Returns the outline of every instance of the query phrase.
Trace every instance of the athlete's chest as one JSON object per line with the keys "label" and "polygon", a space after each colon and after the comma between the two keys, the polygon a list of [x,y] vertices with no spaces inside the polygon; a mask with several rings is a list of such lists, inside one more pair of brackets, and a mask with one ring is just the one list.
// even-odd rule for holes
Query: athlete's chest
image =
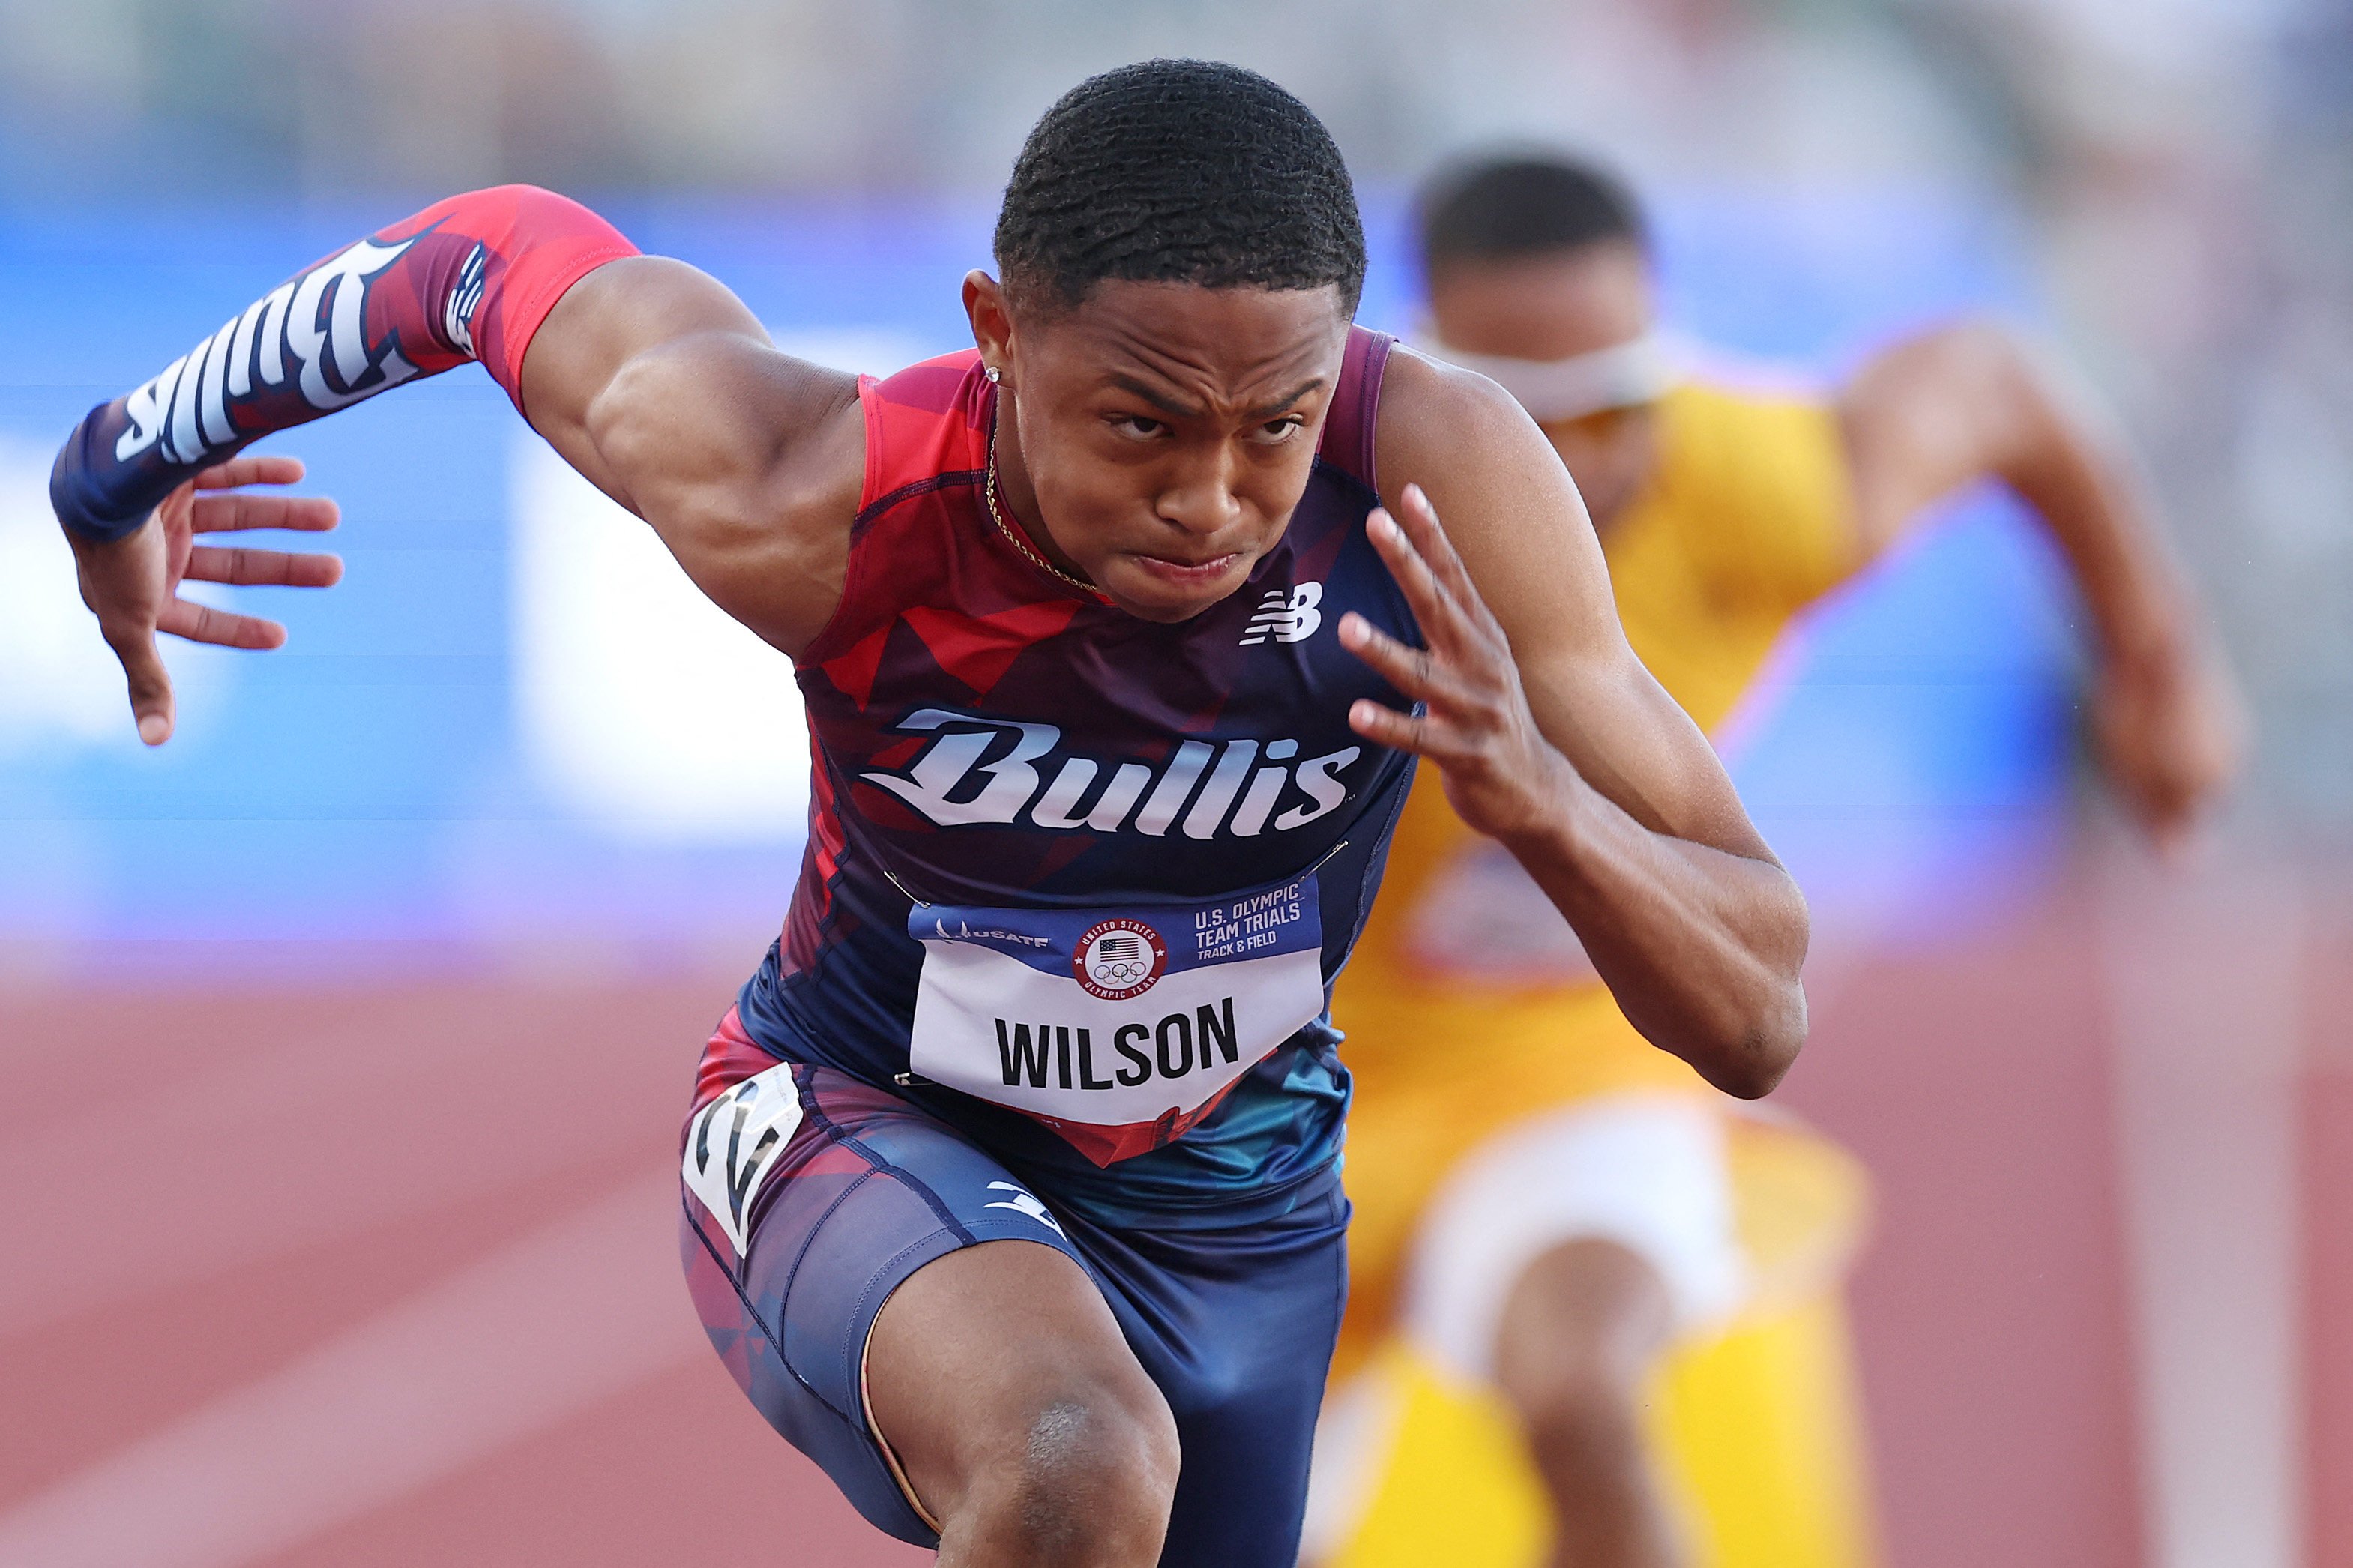
{"label": "athlete's chest", "polygon": [[900,576],[900,603],[866,636],[854,666],[838,658],[802,674],[823,761],[854,816],[924,869],[968,884],[1077,893],[1114,889],[1227,889],[1297,868],[1339,842],[1365,799],[1394,777],[1399,759],[1353,733],[1345,715],[1359,697],[1396,703],[1398,695],[1337,641],[1339,617],[1353,610],[1399,637],[1413,637],[1409,612],[1362,531],[1371,495],[1339,475],[1320,475],[1277,548],[1260,562],[1243,590],[1185,624],[1164,626],[1059,594],[1037,576],[1006,575],[1002,552],[970,552],[977,520],[949,518],[944,556],[967,554],[970,570],[944,578],[912,567]]}

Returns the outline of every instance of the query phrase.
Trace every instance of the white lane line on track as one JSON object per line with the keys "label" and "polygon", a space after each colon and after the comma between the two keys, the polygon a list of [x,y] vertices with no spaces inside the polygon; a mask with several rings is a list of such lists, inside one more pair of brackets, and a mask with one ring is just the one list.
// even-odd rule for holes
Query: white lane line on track
{"label": "white lane line on track", "polygon": [[2116,1112],[2126,1236],[2134,1273],[2146,1538],[2154,1568],[2286,1568],[2304,1561],[2306,1458],[2298,1359],[2302,1343],[2295,1118],[2308,917],[2294,874],[2243,859],[2162,875],[2135,853],[2112,851],[2104,862],[2103,955],[2120,1045]]}
{"label": "white lane line on track", "polygon": [[707,1351],[676,1266],[676,1178],[652,1171],[450,1279],[406,1300],[271,1374],[231,1392],[36,1496],[0,1520],[0,1564],[7,1568],[229,1568],[264,1558],[434,1480],[633,1384]]}

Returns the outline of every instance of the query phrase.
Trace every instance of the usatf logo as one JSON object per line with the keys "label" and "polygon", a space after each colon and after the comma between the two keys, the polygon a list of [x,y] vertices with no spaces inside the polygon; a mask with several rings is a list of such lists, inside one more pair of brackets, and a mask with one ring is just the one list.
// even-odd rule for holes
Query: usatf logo
{"label": "usatf logo", "polygon": [[1287,595],[1281,588],[1268,591],[1241,638],[1241,646],[1260,645],[1271,637],[1278,642],[1295,643],[1306,639],[1317,630],[1323,619],[1319,607],[1324,584],[1315,581],[1297,584]]}
{"label": "usatf logo", "polygon": [[1137,921],[1117,917],[1096,923],[1082,934],[1074,947],[1072,967],[1080,986],[1100,1000],[1121,1000],[1139,995],[1152,987],[1166,970],[1167,956],[1164,941],[1151,926]]}
{"label": "usatf logo", "polygon": [[976,930],[968,921],[960,920],[958,932],[951,933],[945,930],[944,920],[934,918],[936,941],[1000,942],[1030,948],[1046,948],[1052,945],[1050,939],[997,927],[985,926]]}

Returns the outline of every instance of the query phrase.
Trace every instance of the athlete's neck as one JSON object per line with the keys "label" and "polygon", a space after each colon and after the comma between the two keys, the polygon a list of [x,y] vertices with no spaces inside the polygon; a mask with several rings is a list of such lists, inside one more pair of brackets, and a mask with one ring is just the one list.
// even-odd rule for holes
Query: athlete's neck
{"label": "athlete's neck", "polygon": [[1092,581],[1043,525],[1035,487],[1029,473],[1018,434],[1018,423],[1013,398],[1001,389],[997,393],[997,407],[993,459],[996,466],[997,500],[1008,522],[1019,529],[1030,543],[1055,569],[1084,584]]}

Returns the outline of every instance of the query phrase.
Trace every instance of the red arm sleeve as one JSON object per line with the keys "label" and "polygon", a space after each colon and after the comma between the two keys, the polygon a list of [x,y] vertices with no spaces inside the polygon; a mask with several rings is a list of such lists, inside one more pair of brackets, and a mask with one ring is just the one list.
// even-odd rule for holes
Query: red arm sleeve
{"label": "red arm sleeve", "polygon": [[175,486],[264,435],[306,422],[407,381],[477,359],[522,409],[520,376],[529,341],[570,285],[606,262],[638,253],[628,240],[586,207],[536,187],[512,184],[451,197],[323,259],[264,295],[132,393],[92,410],[69,437],[52,470],[51,495],[59,521],[77,532],[102,541],[130,534]]}

